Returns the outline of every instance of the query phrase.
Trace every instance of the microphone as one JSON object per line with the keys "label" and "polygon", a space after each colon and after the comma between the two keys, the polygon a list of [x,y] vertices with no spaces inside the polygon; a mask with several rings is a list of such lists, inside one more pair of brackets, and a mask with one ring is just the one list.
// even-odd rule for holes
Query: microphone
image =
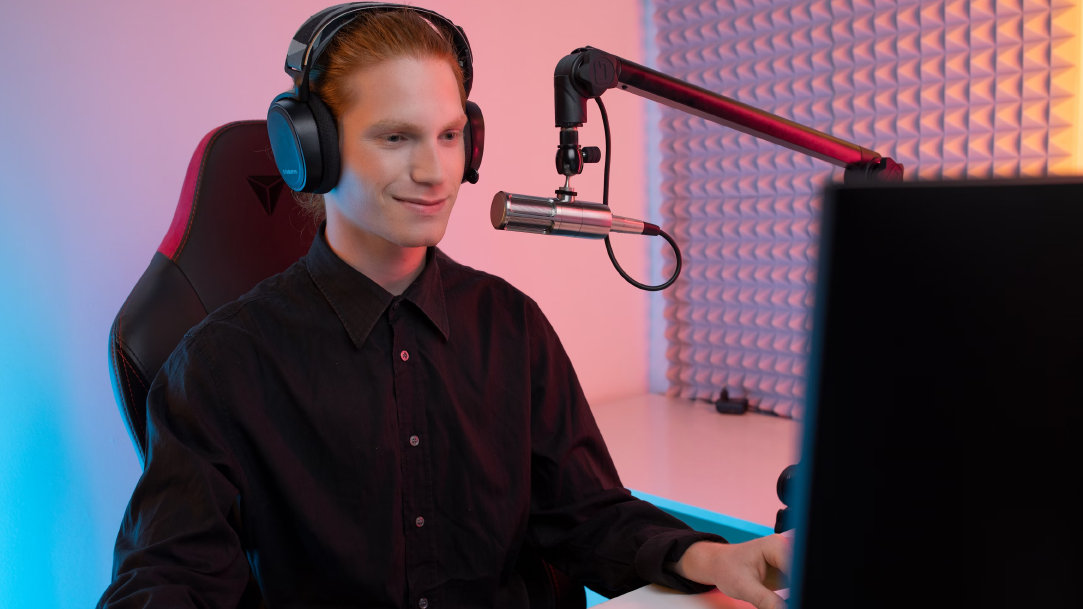
{"label": "microphone", "polygon": [[599,239],[606,237],[610,232],[651,235],[660,235],[660,228],[653,224],[612,214],[608,206],[596,203],[578,202],[569,197],[557,199],[515,194],[499,191],[493,198],[490,216],[494,229]]}

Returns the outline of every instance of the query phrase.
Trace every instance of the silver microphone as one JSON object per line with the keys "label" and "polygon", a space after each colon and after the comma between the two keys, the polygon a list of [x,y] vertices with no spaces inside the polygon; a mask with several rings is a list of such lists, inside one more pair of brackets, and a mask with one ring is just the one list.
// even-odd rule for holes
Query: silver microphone
{"label": "silver microphone", "polygon": [[601,204],[576,201],[570,198],[563,199],[545,198],[515,194],[500,191],[494,195],[490,214],[493,227],[499,230],[508,230],[540,234],[548,234],[600,239],[612,232],[635,234],[658,235],[660,230],[656,225],[612,214],[609,207]]}

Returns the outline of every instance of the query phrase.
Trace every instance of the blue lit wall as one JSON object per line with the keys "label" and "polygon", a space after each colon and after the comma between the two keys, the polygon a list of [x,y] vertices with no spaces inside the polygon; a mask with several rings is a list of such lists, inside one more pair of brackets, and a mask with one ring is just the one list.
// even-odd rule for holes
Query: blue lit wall
{"label": "blue lit wall", "polygon": [[133,269],[122,263],[126,239],[117,215],[117,197],[106,185],[120,182],[119,165],[129,160],[110,147],[110,131],[124,114],[122,108],[108,109],[109,98],[103,94],[112,76],[97,69],[88,44],[105,16],[91,18],[89,6],[84,14],[52,15],[49,29],[26,25],[42,21],[51,10],[6,6],[0,39],[3,55],[17,68],[8,74],[4,95],[0,97],[0,172],[4,218],[0,226],[0,265],[4,296],[0,301],[0,593],[0,606],[89,607],[108,575],[110,547],[122,508],[139,469],[112,401],[105,359],[105,334]]}

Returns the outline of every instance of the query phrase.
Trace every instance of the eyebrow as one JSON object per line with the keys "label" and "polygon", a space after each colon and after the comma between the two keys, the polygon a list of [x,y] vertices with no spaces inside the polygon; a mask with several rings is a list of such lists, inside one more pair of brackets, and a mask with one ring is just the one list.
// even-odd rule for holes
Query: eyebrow
{"label": "eyebrow", "polygon": [[[381,120],[371,125],[366,131],[399,131],[414,132],[420,130],[416,124],[410,122],[388,119],[390,120]],[[439,131],[445,131],[451,129],[461,129],[466,126],[467,118],[465,113],[446,123]]]}

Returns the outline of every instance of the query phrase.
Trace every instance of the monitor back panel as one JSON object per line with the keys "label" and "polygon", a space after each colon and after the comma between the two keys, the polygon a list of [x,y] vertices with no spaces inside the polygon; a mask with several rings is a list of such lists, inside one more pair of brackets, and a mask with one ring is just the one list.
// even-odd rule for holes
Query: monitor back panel
{"label": "monitor back panel", "polygon": [[825,194],[799,498],[792,606],[808,609],[827,607],[1080,607],[1078,583],[1083,577],[1083,538],[1081,534],[1083,473],[1083,180],[1001,180],[828,187]]}

